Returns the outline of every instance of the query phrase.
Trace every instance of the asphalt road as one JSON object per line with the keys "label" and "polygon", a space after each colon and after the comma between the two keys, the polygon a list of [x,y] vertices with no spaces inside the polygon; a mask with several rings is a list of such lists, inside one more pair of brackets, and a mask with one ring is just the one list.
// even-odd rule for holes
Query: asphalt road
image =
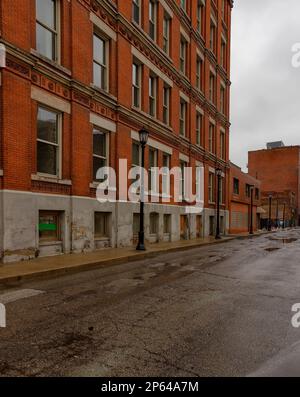
{"label": "asphalt road", "polygon": [[199,248],[188,251],[163,255],[150,259],[48,280],[43,280],[8,286],[0,289],[0,302],[6,303],[7,317],[7,328],[0,328],[0,376],[63,376],[67,375],[88,376],[247,376],[255,374],[288,375],[300,370],[300,328],[293,328],[291,306],[300,301],[300,229],[250,239],[236,240],[222,244]]}

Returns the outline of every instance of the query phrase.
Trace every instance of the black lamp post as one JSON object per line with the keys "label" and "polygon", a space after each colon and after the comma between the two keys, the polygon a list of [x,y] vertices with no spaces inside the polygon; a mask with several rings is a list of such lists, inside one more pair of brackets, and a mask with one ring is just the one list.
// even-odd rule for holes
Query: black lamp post
{"label": "black lamp post", "polygon": [[220,198],[221,183],[222,171],[221,169],[217,169],[216,171],[217,179],[217,219],[216,234],[215,238],[216,240],[220,240],[221,239],[220,230],[220,206],[221,196]]}
{"label": "black lamp post", "polygon": [[144,236],[144,178],[145,156],[145,147],[147,143],[149,135],[148,131],[144,130],[146,129],[141,129],[139,132],[139,138],[142,151],[141,154],[141,174],[140,176],[141,180],[140,201],[140,227],[138,240],[138,244],[136,248],[136,250],[141,251],[145,251]]}
{"label": "black lamp post", "polygon": [[268,226],[268,231],[271,231],[272,229],[272,195],[269,195],[269,211]]}
{"label": "black lamp post", "polygon": [[254,234],[253,225],[253,206],[254,196],[253,198],[254,192],[254,185],[251,185],[250,188],[250,231],[250,235],[252,235]]}

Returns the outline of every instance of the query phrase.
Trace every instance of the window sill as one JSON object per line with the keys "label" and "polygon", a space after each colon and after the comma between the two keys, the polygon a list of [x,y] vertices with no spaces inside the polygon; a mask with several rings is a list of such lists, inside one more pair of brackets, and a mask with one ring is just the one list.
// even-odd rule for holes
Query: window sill
{"label": "window sill", "polygon": [[95,237],[94,240],[95,241],[103,242],[110,241],[110,237]]}
{"label": "window sill", "polygon": [[42,61],[48,64],[49,66],[57,68],[57,69],[66,74],[70,76],[72,75],[71,71],[63,66],[59,63],[52,60],[44,56],[34,49],[32,49],[31,48],[30,53],[34,56],[40,61]]}
{"label": "window sill", "polygon": [[66,180],[60,179],[57,177],[48,175],[32,174],[31,176],[31,180],[36,181],[47,182],[51,183],[55,183],[63,185],[67,185],[71,186],[72,185],[72,181],[70,180]]}
{"label": "window sill", "polygon": [[109,90],[103,89],[102,88],[97,86],[92,83],[91,82],[90,87],[91,89],[97,92],[102,95],[105,95],[112,99],[117,100],[117,98],[110,93]]}
{"label": "window sill", "polygon": [[40,248],[42,246],[48,246],[61,245],[62,243],[63,242],[58,240],[56,241],[40,241],[39,244]]}

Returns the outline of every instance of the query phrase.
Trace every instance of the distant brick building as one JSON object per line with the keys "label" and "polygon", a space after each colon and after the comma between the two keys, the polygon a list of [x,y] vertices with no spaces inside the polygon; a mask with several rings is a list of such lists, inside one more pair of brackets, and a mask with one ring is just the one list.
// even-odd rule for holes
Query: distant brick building
{"label": "distant brick building", "polygon": [[119,247],[132,245],[138,230],[139,203],[122,202],[101,204],[95,199],[97,183],[96,171],[100,166],[109,165],[114,168],[119,176],[118,159],[128,158],[128,170],[134,165],[140,165],[139,129],[146,126],[151,135],[146,150],[146,168],[203,165],[205,177],[205,207],[202,215],[186,215],[182,207],[176,203],[162,204],[163,191],[158,192],[159,203],[146,205],[145,214],[146,239],[151,242],[199,237],[214,233],[216,209],[216,168],[223,170],[221,213],[224,231],[228,230],[229,125],[230,55],[231,14],[233,0],[0,0],[0,40],[7,48],[7,67],[1,71],[0,99],[1,131],[0,154],[0,255],[4,261],[9,261],[69,252],[83,252],[106,247]]}
{"label": "distant brick building", "polygon": [[229,189],[230,193],[230,220],[229,233],[234,234],[245,233],[250,231],[251,209],[251,194],[253,194],[253,231],[257,231],[260,227],[260,217],[262,212],[261,205],[261,192],[260,194],[261,185],[260,181],[241,170],[241,168],[231,162],[230,173],[230,185]]}
{"label": "distant brick building", "polygon": [[256,151],[250,151],[248,155],[248,162],[249,174],[257,178],[261,181],[262,198],[262,205],[266,212],[262,217],[263,221],[263,226],[267,228],[270,210],[271,208],[271,221],[273,226],[280,225],[284,220],[286,225],[300,225],[300,146],[285,146],[281,144],[274,145],[268,144],[269,149],[265,149]]}

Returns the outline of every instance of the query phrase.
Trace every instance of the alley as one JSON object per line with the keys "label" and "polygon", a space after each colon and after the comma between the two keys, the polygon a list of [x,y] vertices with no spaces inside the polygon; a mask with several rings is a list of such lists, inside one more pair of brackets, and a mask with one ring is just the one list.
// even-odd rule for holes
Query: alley
{"label": "alley", "polygon": [[62,277],[19,284],[6,285],[0,289],[0,302],[5,303],[7,312],[7,328],[0,328],[0,375],[6,376],[76,375],[81,376],[240,376],[249,375],[276,358],[278,354],[300,340],[300,329],[291,327],[292,304],[300,302],[300,230],[289,230],[247,239],[234,240],[221,244],[198,248],[183,252],[162,255],[143,261],[129,263]]}

